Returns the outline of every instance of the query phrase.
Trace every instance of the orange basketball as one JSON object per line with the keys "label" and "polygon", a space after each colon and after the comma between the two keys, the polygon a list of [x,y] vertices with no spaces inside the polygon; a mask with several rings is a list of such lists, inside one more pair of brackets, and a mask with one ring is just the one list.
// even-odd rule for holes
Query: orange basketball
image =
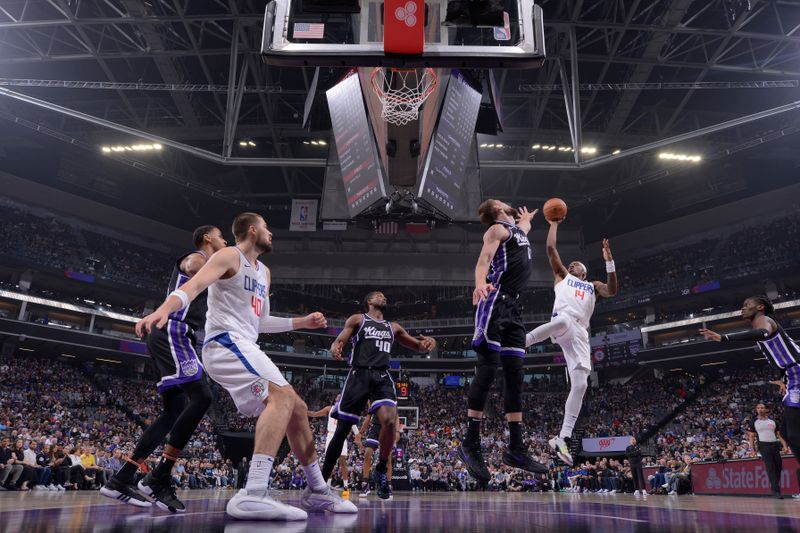
{"label": "orange basketball", "polygon": [[567,211],[567,205],[561,198],[551,198],[544,203],[543,212],[545,218],[550,221],[559,221],[565,218]]}

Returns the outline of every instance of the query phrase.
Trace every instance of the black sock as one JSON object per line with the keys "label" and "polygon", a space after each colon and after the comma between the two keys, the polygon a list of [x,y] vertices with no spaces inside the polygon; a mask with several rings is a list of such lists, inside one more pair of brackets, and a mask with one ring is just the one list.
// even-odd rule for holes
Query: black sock
{"label": "black sock", "polygon": [[115,475],[116,479],[124,483],[128,484],[132,483],[135,475],[139,468],[140,467],[136,464],[126,461],[121,468]]}
{"label": "black sock", "polygon": [[510,437],[509,447],[513,449],[520,449],[523,447],[522,430],[522,422],[508,422]]}
{"label": "black sock", "polygon": [[174,466],[176,461],[175,458],[170,458],[163,454],[158,464],[153,473],[153,477],[157,479],[169,478],[171,475],[171,471]]}
{"label": "black sock", "polygon": [[380,458],[378,462],[377,463],[376,468],[379,473],[383,473],[387,472],[388,464],[388,460],[386,459]]}
{"label": "black sock", "polygon": [[480,443],[480,432],[481,418],[468,417],[468,427],[466,436],[464,442],[469,445],[476,445]]}

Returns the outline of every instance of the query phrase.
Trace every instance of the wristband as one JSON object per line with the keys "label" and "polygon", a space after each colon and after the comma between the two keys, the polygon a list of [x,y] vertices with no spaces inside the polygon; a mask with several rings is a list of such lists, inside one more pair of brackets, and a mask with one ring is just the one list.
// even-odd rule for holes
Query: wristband
{"label": "wristband", "polygon": [[181,306],[179,310],[186,308],[190,304],[189,299],[187,294],[183,290],[177,289],[170,293],[170,296],[174,296],[181,301]]}
{"label": "wristband", "polygon": [[606,272],[609,273],[615,273],[615,264],[613,260],[605,262],[606,266]]}

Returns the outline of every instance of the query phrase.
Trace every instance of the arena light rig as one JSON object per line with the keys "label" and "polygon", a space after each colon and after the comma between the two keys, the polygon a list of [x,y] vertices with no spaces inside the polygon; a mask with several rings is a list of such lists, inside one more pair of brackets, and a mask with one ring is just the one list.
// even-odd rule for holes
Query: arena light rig
{"label": "arena light rig", "polygon": [[106,154],[125,152],[144,152],[161,151],[164,147],[158,143],[153,143],[151,144],[118,145],[108,146],[102,146],[101,151]]}

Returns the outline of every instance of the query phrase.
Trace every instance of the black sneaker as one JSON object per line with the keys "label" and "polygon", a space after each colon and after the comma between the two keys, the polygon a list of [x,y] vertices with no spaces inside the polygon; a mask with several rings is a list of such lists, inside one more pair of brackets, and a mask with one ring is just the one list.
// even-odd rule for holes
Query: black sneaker
{"label": "black sneaker", "polygon": [[361,491],[359,495],[361,497],[367,497],[370,493],[370,487],[368,482],[364,481],[361,484]]}
{"label": "black sneaker", "polygon": [[470,475],[482,483],[488,483],[490,479],[490,475],[483,458],[483,452],[480,446],[475,446],[462,442],[458,449],[458,456],[465,465]]}
{"label": "black sneaker", "polygon": [[153,476],[152,473],[148,473],[138,484],[138,488],[145,494],[152,497],[159,508],[172,513],[181,513],[185,512],[185,505],[176,497],[175,490],[171,482],[171,478],[158,479]]}
{"label": "black sneaker", "polygon": [[112,476],[100,490],[100,494],[111,499],[115,499],[133,506],[142,507],[149,507],[153,504],[149,500],[132,486],[123,482]]}
{"label": "black sneaker", "polygon": [[549,469],[544,465],[532,459],[525,450],[521,449],[517,450],[508,448],[503,452],[502,459],[504,464],[530,472],[540,474],[545,474],[549,473]]}
{"label": "black sneaker", "polygon": [[387,472],[377,472],[377,478],[378,482],[377,493],[378,497],[385,500],[390,500],[393,496],[391,486],[389,481]]}

